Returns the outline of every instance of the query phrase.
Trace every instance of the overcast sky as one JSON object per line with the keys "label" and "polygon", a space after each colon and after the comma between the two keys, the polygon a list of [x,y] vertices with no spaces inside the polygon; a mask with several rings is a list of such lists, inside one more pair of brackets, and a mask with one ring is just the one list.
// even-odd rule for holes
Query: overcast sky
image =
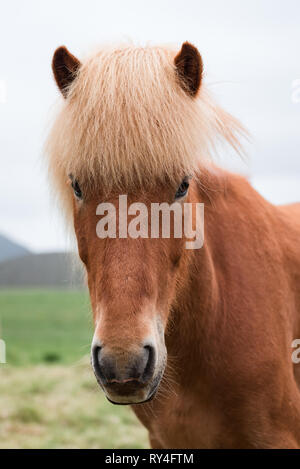
{"label": "overcast sky", "polygon": [[162,0],[141,1],[131,0],[42,0],[11,0],[1,4],[0,34],[0,231],[25,244],[34,251],[50,251],[65,248],[65,236],[58,217],[52,209],[42,162],[42,147],[49,125],[51,111],[59,96],[52,77],[50,64],[55,47],[64,44],[79,58],[102,41],[131,39],[139,44],[169,42],[179,45],[187,39],[197,45],[203,57],[206,73],[205,80],[224,107],[242,120],[252,135],[253,143],[247,146],[249,161],[246,167],[228,155],[225,163],[250,175],[255,185],[266,197],[275,202],[285,202],[300,199],[300,0]]}

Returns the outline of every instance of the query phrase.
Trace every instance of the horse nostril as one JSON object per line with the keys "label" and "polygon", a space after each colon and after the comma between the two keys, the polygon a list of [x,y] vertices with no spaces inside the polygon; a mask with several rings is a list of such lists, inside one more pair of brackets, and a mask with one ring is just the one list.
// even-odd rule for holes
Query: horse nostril
{"label": "horse nostril", "polygon": [[93,367],[97,380],[102,382],[102,384],[106,384],[109,381],[113,380],[117,378],[117,372],[118,374],[115,357],[106,353],[103,347],[97,345],[92,348],[92,363]]}
{"label": "horse nostril", "polygon": [[145,367],[141,379],[145,382],[149,380],[153,374],[155,361],[155,351],[154,347],[150,345],[146,345],[145,347],[144,345],[144,353],[146,356],[146,365]]}
{"label": "horse nostril", "polygon": [[100,362],[100,359],[101,347],[99,346],[94,346],[92,349],[92,362],[94,369],[95,372],[98,378],[99,377],[101,376]]}

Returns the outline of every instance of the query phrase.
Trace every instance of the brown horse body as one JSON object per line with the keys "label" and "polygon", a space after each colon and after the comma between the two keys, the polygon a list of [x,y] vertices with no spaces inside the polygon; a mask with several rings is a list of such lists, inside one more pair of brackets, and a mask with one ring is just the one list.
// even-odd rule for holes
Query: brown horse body
{"label": "brown horse body", "polygon": [[134,407],[135,412],[149,431],[151,443],[155,448],[261,448],[300,447],[300,395],[291,357],[293,339],[299,337],[300,329],[300,204],[283,207],[275,207],[263,199],[243,178],[220,171],[219,175],[214,174],[208,176],[209,186],[216,190],[210,200],[200,187],[195,188],[195,197],[200,201],[205,201],[205,242],[202,250],[185,253],[186,282],[177,293],[172,309],[172,325],[166,337],[168,356],[174,357],[175,368],[171,394],[169,387],[159,396],[149,403]]}
{"label": "brown horse body", "polygon": [[[110,401],[120,404],[132,404],[137,415],[149,431],[151,444],[154,448],[239,448],[300,447],[300,396],[297,381],[297,370],[292,361],[292,341],[300,336],[300,216],[300,206],[276,207],[264,200],[243,177],[233,175],[204,162],[214,145],[212,137],[221,136],[234,147],[239,147],[235,134],[242,129],[237,122],[209,100],[202,86],[202,60],[196,48],[185,42],[179,54],[160,48],[125,48],[102,51],[83,65],[63,47],[56,51],[53,62],[54,75],[65,101],[49,139],[50,173],[68,214],[72,214],[80,257],[85,266],[94,316],[95,330],[92,346],[92,364],[97,380]],[[120,217],[116,219],[117,236],[98,236],[99,215],[107,211],[121,215],[120,196],[127,194],[129,203],[142,203],[149,211],[157,203],[203,203],[205,207],[204,246],[200,249],[185,249],[185,237],[178,238],[171,231],[169,239],[138,236],[130,238],[121,236]]]}

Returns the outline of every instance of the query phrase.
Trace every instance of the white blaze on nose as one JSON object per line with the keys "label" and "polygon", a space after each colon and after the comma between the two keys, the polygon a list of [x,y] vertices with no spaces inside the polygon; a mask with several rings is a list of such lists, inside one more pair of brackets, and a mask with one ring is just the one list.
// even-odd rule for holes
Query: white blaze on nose
{"label": "white blaze on nose", "polygon": [[92,341],[91,348],[92,349],[96,347],[101,347],[101,342],[97,333],[97,324],[95,330]]}

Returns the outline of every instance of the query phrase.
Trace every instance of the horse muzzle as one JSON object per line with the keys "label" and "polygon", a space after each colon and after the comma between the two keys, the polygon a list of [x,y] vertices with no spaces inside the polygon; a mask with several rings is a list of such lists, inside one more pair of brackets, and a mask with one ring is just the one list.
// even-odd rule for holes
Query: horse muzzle
{"label": "horse muzzle", "polygon": [[150,344],[146,344],[131,352],[125,351],[120,349],[114,350],[105,346],[101,346],[98,342],[92,344],[92,365],[97,380],[109,401],[115,404],[135,404],[145,402],[153,397],[158,386],[157,379],[154,378],[156,374],[157,352],[154,346]]}

